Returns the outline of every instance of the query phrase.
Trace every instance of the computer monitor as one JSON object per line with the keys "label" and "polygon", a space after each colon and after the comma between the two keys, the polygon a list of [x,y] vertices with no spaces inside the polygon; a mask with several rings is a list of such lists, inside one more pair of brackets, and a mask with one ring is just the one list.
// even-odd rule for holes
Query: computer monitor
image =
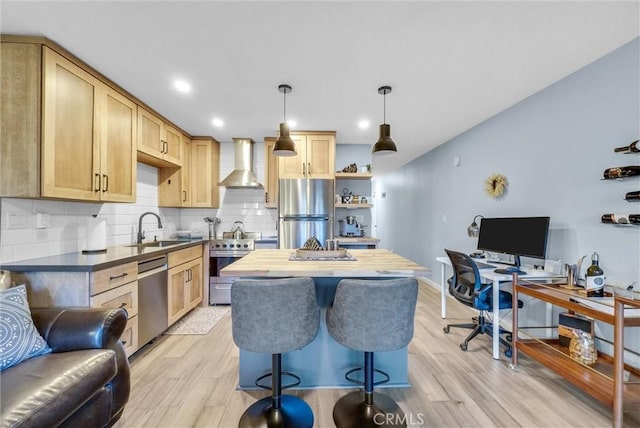
{"label": "computer monitor", "polygon": [[480,250],[513,255],[515,257],[514,264],[520,266],[520,256],[545,259],[548,232],[550,217],[509,217],[507,218],[483,218],[481,221],[477,247]]}

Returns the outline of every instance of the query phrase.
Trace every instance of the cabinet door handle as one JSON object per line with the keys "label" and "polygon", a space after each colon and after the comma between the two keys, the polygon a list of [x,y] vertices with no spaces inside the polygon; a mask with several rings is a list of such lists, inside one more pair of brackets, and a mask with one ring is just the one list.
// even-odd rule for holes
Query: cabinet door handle
{"label": "cabinet door handle", "polygon": [[308,167],[307,169],[309,177],[311,174],[311,164],[309,163],[307,163]]}
{"label": "cabinet door handle", "polygon": [[123,340],[121,342],[123,346],[124,347],[127,343],[127,341]]}
{"label": "cabinet door handle", "polygon": [[268,203],[269,201],[268,192],[265,192],[265,203]]}
{"label": "cabinet door handle", "polygon": [[128,305],[126,304],[128,303],[124,302],[118,307],[120,308],[124,308]]}
{"label": "cabinet door handle", "polygon": [[129,274],[125,272],[121,274],[116,276],[110,276],[109,279],[111,281],[117,279],[123,278],[127,276]]}
{"label": "cabinet door handle", "polygon": [[306,171],[305,164],[303,161],[302,166],[302,171],[303,175],[306,175]]}
{"label": "cabinet door handle", "polygon": [[103,183],[104,183],[102,192],[106,192],[108,191],[109,183],[108,175],[104,174],[103,175]]}
{"label": "cabinet door handle", "polygon": [[167,154],[168,152],[168,145],[167,141],[162,140],[162,144],[163,144],[161,153]]}
{"label": "cabinet door handle", "polygon": [[186,202],[187,200],[187,194],[186,190],[183,190],[183,202]]}
{"label": "cabinet door handle", "polygon": [[96,192],[100,191],[100,187],[101,183],[100,179],[100,175],[99,173],[95,173],[94,180],[94,191]]}

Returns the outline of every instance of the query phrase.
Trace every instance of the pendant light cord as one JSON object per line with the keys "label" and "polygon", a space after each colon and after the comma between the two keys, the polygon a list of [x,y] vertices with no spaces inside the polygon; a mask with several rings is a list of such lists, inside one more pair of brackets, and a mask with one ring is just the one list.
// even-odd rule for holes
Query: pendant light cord
{"label": "pendant light cord", "polygon": [[286,88],[283,92],[284,109],[284,113],[283,122],[286,123],[286,92],[287,94]]}
{"label": "pendant light cord", "polygon": [[383,123],[386,124],[386,89],[383,94]]}

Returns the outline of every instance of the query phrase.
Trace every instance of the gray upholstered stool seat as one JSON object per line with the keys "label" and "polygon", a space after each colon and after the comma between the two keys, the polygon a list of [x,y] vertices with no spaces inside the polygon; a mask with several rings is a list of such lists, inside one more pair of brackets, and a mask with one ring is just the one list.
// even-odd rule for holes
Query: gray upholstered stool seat
{"label": "gray upholstered stool seat", "polygon": [[341,398],[334,406],[333,419],[338,428],[352,427],[357,428],[387,426],[406,426],[406,418],[396,402],[386,395],[374,392],[374,368],[373,357],[375,352],[396,350],[407,346],[413,337],[413,324],[418,291],[418,285],[415,277],[389,280],[341,280],[337,288],[333,304],[327,311],[327,325],[329,334],[339,343],[351,349],[364,352],[364,390],[351,393]]}
{"label": "gray upholstered stool seat", "polygon": [[302,348],[313,340],[318,332],[320,317],[320,310],[317,304],[314,280],[310,278],[289,278],[268,280],[236,280],[231,287],[232,327],[233,339],[238,347],[250,352],[272,354],[271,396],[258,401],[246,410],[239,421],[239,427],[289,427],[296,428],[313,427],[313,411],[303,399],[290,395],[282,395],[281,371],[281,354]]}

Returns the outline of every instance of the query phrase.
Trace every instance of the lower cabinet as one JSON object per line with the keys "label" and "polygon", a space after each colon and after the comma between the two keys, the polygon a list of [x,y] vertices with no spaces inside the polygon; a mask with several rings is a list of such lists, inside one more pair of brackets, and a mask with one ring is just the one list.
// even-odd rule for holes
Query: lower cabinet
{"label": "lower cabinet", "polygon": [[67,271],[58,268],[54,271],[30,272],[12,272],[13,279],[27,285],[29,303],[31,307],[86,307],[107,308],[124,307],[128,314],[128,322],[121,339],[128,357],[138,349],[138,277],[137,262],[130,262],[91,272]]}
{"label": "lower cabinet", "polygon": [[[127,310],[128,316],[128,322],[121,338],[127,356],[133,354],[138,348],[138,283],[137,280],[127,283],[91,297],[90,302],[90,307],[103,308],[112,308],[123,307]],[[114,269],[118,270],[120,267],[108,269],[104,271],[112,271]],[[137,270],[137,263],[132,264]],[[103,271],[97,271],[102,273]]]}
{"label": "lower cabinet", "polygon": [[203,294],[203,262],[202,257],[203,251],[202,246],[196,246],[170,253],[168,263],[169,267],[168,276],[168,322],[169,326],[173,324],[193,308],[202,302]]}

